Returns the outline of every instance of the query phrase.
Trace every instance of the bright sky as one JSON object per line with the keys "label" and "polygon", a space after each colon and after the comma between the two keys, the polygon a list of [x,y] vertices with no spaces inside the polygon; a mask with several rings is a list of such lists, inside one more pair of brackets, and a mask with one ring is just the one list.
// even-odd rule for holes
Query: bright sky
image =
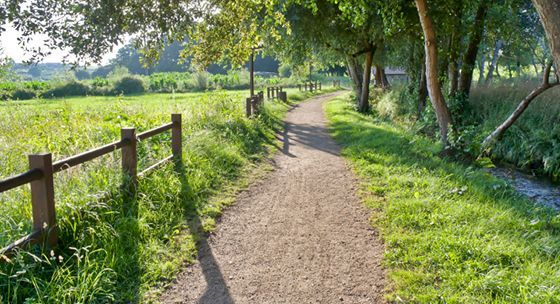
{"label": "bright sky", "polygon": [[[6,31],[0,35],[0,45],[4,51],[4,55],[9,57],[19,63],[27,59],[29,59],[29,55],[25,54],[24,50],[18,45],[17,37],[21,36],[15,29],[10,26],[8,26]],[[49,62],[62,62],[65,55],[69,55],[67,51],[57,50],[52,50],[52,54],[44,58],[42,62],[46,63]],[[108,63],[108,61],[114,57],[117,52],[118,48],[114,48],[116,49],[112,52],[105,55],[102,62],[104,64]],[[31,46],[34,47],[38,47],[43,46],[42,39],[35,39]]]}

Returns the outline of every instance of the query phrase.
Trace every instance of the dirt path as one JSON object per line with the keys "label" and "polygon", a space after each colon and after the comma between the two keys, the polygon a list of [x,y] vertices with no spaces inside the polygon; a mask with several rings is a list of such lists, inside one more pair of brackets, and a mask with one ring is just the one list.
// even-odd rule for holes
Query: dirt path
{"label": "dirt path", "polygon": [[199,262],[188,268],[178,277],[177,282],[160,300],[164,303],[383,303],[382,292],[385,283],[381,261],[383,248],[368,223],[368,213],[355,195],[356,181],[339,154],[339,148],[328,134],[322,107],[323,102],[335,96],[331,94],[314,98],[297,106],[287,115],[285,132],[280,134],[283,148],[274,158],[276,169],[260,182],[252,186],[238,197],[236,204],[226,211],[214,236],[198,242]]}

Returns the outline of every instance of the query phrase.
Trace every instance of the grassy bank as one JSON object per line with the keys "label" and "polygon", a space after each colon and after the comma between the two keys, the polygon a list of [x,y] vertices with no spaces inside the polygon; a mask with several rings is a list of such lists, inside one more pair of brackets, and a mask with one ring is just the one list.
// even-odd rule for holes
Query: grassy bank
{"label": "grassy bank", "polygon": [[504,183],[473,167],[467,167],[438,157],[439,146],[428,140],[373,116],[361,115],[354,111],[346,95],[327,104],[327,112],[334,137],[343,147],[342,155],[350,161],[354,170],[362,180],[362,198],[372,212],[371,224],[379,230],[386,245],[385,263],[390,280],[388,296],[392,302],[400,303],[560,303],[560,216],[552,211],[536,205],[519,196]]}
{"label": "grassy bank", "polygon": [[[168,122],[171,113],[183,113],[184,164],[180,167],[169,164],[140,180],[136,197],[127,196],[118,190],[121,181],[119,152],[55,175],[56,201],[60,240],[57,248],[49,252],[42,252],[37,248],[21,252],[0,265],[0,303],[121,303],[150,301],[177,273],[185,262],[191,261],[196,254],[196,239],[204,236],[203,232],[212,230],[223,208],[232,202],[232,194],[249,181],[249,172],[255,172],[260,160],[268,154],[274,141],[274,131],[281,127],[281,118],[290,106],[280,102],[266,102],[264,110],[257,119],[249,120],[244,117],[243,91],[202,94],[156,94],[122,98],[93,97],[58,100],[3,103],[0,109],[0,179],[26,170],[26,153],[50,151],[57,160],[118,139],[119,129],[124,126],[135,126],[139,132]],[[4,246],[29,232],[31,228],[31,213],[28,187],[22,187],[0,194],[0,245]],[[168,133],[139,144],[139,167],[143,168],[170,154]],[[291,103],[310,96],[290,91]]]}
{"label": "grassy bank", "polygon": [[[558,101],[560,97],[560,89],[554,88],[549,90],[534,100],[520,118],[509,128],[501,139],[492,147],[491,156],[494,161],[507,163],[538,175],[546,175],[557,181],[560,179],[560,130],[559,124],[560,108]],[[475,157],[480,153],[480,146],[485,137],[489,134],[510,115],[524,97],[539,84],[535,82],[526,82],[513,85],[504,84],[487,87],[473,87],[470,98],[466,100],[457,99],[446,97],[453,116],[455,133],[451,134],[450,139],[452,145],[457,149],[470,154]],[[422,120],[417,121],[417,94],[411,94],[403,87],[396,87],[390,91],[385,93],[378,92],[375,96],[374,105],[375,112],[381,116],[426,133],[435,135],[437,131],[436,118],[429,104]]]}

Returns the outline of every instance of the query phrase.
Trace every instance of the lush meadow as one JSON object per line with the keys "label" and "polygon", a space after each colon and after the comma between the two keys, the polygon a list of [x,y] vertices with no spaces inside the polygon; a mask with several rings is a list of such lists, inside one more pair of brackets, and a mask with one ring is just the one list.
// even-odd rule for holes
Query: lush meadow
{"label": "lush meadow", "polygon": [[362,180],[361,194],[365,203],[371,210],[371,224],[379,230],[387,249],[384,261],[389,274],[388,298],[396,303],[560,303],[560,290],[557,285],[560,280],[560,216],[557,212],[535,204],[520,196],[504,182],[473,166],[463,165],[439,156],[441,145],[411,129],[387,120],[378,114],[366,115],[355,112],[349,98],[345,96],[328,103],[326,110],[330,121],[332,134],[343,147],[342,153]]}
{"label": "lush meadow", "polygon": [[[27,170],[26,154],[51,151],[54,161],[118,140],[120,127],[136,127],[139,132],[170,122],[170,113],[183,113],[183,165],[169,164],[140,180],[136,196],[131,196],[121,192],[120,153],[114,153],[75,168],[59,173],[55,177],[56,204],[60,238],[58,247],[49,252],[43,252],[37,248],[20,252],[0,264],[0,302],[19,303],[94,303],[150,301],[177,273],[185,262],[191,261],[196,254],[196,240],[212,229],[223,207],[232,202],[232,194],[250,180],[251,176],[267,167],[258,163],[275,145],[275,130],[281,127],[281,117],[290,106],[279,101],[267,102],[257,119],[245,119],[244,98],[246,91],[217,91],[212,93],[154,94],[123,97],[96,97],[38,100],[0,103],[0,179]],[[31,228],[30,189],[26,186],[0,194],[0,245],[4,246],[29,232]],[[170,134],[163,134],[138,144],[140,170],[170,154]],[[288,90],[291,103],[311,95]]]}

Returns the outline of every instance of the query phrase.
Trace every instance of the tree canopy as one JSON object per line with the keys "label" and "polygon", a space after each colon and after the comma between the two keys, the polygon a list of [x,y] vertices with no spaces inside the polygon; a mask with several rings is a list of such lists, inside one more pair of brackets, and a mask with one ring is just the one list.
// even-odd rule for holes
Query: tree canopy
{"label": "tree canopy", "polygon": [[[104,53],[129,38],[147,63],[156,63],[169,49],[164,46],[171,44],[174,51],[201,67],[218,62],[241,66],[254,51],[272,55],[284,62],[301,65],[311,62],[325,67],[345,63],[356,93],[358,111],[368,111],[369,88],[372,66],[376,67],[376,83],[383,77],[383,67],[389,65],[405,68],[413,81],[418,83],[418,92],[428,92],[438,116],[442,139],[446,138],[447,127],[452,121],[452,112],[447,114],[445,96],[449,98],[468,97],[476,68],[479,72],[479,83],[490,83],[494,75],[500,76],[499,63],[504,62],[509,74],[520,73],[520,66],[531,64],[538,75],[545,72],[546,59],[550,55],[560,64],[560,9],[555,0],[433,0],[429,1],[335,0],[187,0],[129,1],[31,0],[0,4],[0,23],[10,23],[24,34],[20,41],[23,45],[36,34],[47,34],[46,47],[66,49],[77,56],[77,60],[98,61]],[[129,48],[121,51],[120,58],[134,57]],[[419,115],[421,111],[425,94],[419,94]],[[45,50],[29,50],[38,56],[44,55]],[[179,47],[176,43],[187,41],[185,48]]]}

